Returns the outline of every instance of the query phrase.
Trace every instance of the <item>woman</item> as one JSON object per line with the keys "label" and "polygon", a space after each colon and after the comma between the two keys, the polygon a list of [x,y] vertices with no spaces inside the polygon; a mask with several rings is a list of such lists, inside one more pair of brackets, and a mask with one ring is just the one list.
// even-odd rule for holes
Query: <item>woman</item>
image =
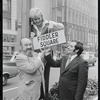
{"label": "woman", "polygon": [[[64,29],[64,25],[62,23],[58,23],[53,21],[49,21],[45,20],[41,10],[38,8],[31,8],[30,13],[31,24],[32,28],[31,26],[31,33],[30,35],[31,41],[34,37],[39,36],[42,34],[45,34],[59,30]],[[44,74],[45,82],[45,89],[46,93],[45,91],[46,95],[45,93],[46,96],[45,100],[46,100],[48,94],[49,82],[49,78],[50,66],[47,61],[46,63],[44,58],[45,66]],[[44,94],[43,93],[41,89],[41,97],[39,97],[43,99],[44,98]],[[36,52],[40,52],[40,50],[35,50]],[[52,52],[51,52],[52,54],[54,53]]]}

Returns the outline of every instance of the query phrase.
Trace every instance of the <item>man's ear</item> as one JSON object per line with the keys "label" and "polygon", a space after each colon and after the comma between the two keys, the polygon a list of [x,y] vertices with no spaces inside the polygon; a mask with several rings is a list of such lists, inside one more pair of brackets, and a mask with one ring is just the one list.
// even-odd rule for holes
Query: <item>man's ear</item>
{"label": "man's ear", "polygon": [[79,50],[80,49],[73,51],[77,53]]}

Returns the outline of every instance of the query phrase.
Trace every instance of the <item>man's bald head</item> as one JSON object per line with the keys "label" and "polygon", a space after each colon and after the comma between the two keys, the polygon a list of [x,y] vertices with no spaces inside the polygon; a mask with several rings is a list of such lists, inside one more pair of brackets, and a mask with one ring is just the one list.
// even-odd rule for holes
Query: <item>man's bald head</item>
{"label": "man's bald head", "polygon": [[32,43],[30,39],[26,38],[23,38],[22,40],[21,38],[20,45],[22,49],[22,53],[23,51],[25,55],[26,54],[28,57],[30,55],[33,49],[32,47]]}
{"label": "man's bald head", "polygon": [[30,39],[26,38],[22,38],[20,42],[21,47],[23,44],[24,43],[31,42],[32,43]]}

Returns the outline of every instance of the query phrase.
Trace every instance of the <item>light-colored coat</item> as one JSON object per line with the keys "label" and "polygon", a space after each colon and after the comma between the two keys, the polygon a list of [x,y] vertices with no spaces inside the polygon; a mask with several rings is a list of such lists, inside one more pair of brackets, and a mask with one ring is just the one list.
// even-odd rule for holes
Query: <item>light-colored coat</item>
{"label": "light-colored coat", "polygon": [[40,90],[41,84],[42,82],[44,87],[44,79],[43,75],[44,67],[42,62],[38,57],[37,59],[36,55],[32,57],[28,57],[25,55],[21,53],[22,54],[19,54],[16,58],[16,64],[19,71],[18,77],[19,77],[18,91],[18,95],[19,99],[17,100],[38,100],[40,96]]}

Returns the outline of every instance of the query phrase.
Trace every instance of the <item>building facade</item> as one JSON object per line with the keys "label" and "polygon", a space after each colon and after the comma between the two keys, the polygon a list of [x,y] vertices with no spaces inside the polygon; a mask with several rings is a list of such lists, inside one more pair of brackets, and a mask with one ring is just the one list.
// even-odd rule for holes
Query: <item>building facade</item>
{"label": "building facade", "polygon": [[98,28],[97,24],[98,26],[97,10],[98,9],[97,6],[98,5],[97,0],[90,0],[92,1],[88,0],[52,0],[52,13],[53,19],[51,19],[58,22],[62,22],[64,24],[65,28],[66,37],[67,41],[74,40],[78,40],[82,42],[85,46],[85,50],[92,51],[96,51],[97,47],[95,46],[97,46],[98,38],[97,39],[98,35]]}
{"label": "building facade", "polygon": [[17,33],[16,26],[17,12],[17,8],[16,4],[17,4],[16,0],[3,0],[3,56],[11,56],[16,49],[17,39]]}

